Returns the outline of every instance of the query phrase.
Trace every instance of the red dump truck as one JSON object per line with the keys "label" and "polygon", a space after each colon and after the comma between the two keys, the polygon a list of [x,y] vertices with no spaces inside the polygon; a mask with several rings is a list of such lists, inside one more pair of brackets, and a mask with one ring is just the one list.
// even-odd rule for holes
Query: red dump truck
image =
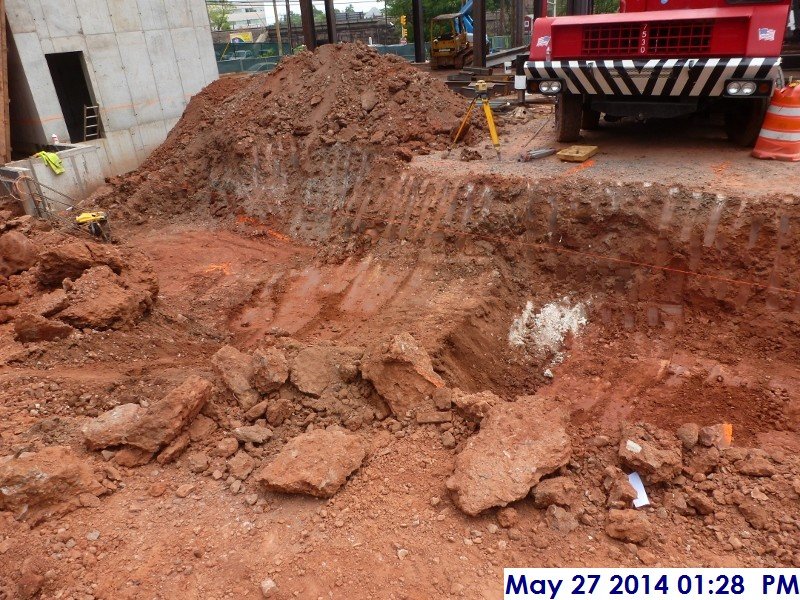
{"label": "red dump truck", "polygon": [[[724,114],[728,137],[737,144],[750,145],[755,142],[773,89],[784,85],[780,53],[789,18],[790,0],[621,0],[619,13],[572,16],[541,17],[534,20],[530,53],[517,58],[515,89],[556,96],[556,125],[559,142],[573,142],[579,137],[581,129],[590,130],[597,127],[602,113],[609,122],[627,117],[642,119],[677,117],[704,111],[718,111]],[[542,14],[546,14],[546,0],[543,0]]]}

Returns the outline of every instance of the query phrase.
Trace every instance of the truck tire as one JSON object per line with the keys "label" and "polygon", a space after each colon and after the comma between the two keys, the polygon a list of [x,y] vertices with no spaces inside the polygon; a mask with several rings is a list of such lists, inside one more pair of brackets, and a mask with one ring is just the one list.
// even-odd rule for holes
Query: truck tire
{"label": "truck tire", "polygon": [[579,138],[583,111],[583,101],[580,95],[566,93],[562,93],[558,98],[556,106],[556,120],[557,142],[574,142]]}
{"label": "truck tire", "polygon": [[747,147],[754,145],[758,137],[768,105],[768,99],[756,98],[758,99],[732,101],[725,113],[725,126],[728,139],[736,145]]}

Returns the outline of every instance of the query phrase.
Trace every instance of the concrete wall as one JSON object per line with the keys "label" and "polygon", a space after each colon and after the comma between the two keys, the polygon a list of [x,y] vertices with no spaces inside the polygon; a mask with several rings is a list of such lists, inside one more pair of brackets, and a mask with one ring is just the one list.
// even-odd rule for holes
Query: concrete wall
{"label": "concrete wall", "polygon": [[69,201],[55,193],[51,193],[47,188],[52,188],[73,199],[78,200],[87,196],[104,182],[104,178],[111,175],[107,161],[100,145],[94,144],[80,144],[76,145],[61,145],[56,148],[66,172],[57,175],[39,158],[34,156],[24,159],[7,163],[0,168],[0,177],[9,170],[27,176],[44,185],[43,192],[46,196],[51,197],[60,202]]}
{"label": "concrete wall", "polygon": [[11,88],[15,151],[33,152],[50,142],[50,136],[55,133],[61,141],[70,141],[65,122],[45,57],[49,53],[82,51],[85,59],[90,90],[99,107],[104,139],[93,142],[106,174],[119,174],[136,168],[152,150],[160,144],[180,117],[189,99],[218,76],[204,0],[6,0],[6,9],[13,40],[10,64],[22,73],[12,73],[12,78],[26,80],[28,85]]}

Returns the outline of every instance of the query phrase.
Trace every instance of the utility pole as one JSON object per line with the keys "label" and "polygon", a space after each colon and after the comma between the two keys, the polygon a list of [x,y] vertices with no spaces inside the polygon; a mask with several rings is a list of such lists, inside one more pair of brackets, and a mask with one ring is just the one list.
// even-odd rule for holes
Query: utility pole
{"label": "utility pole", "polygon": [[523,45],[524,41],[524,0],[512,0],[513,15],[512,44],[513,47],[518,47]]}
{"label": "utility pole", "polygon": [[272,0],[273,10],[275,22],[275,26],[276,38],[278,46],[278,52],[279,56],[283,56],[283,49],[281,33],[280,24],[278,16],[277,4],[277,0]]}
{"label": "utility pole", "polygon": [[420,63],[425,63],[425,48],[423,14],[422,0],[412,0],[412,23],[414,38],[415,58],[415,62]]}
{"label": "utility pole", "polygon": [[324,0],[328,38],[328,42],[332,44],[337,43],[337,27],[336,14],[333,0]]}
{"label": "utility pole", "polygon": [[289,0],[286,0],[286,14],[287,28],[287,32],[289,39],[290,54],[293,53],[294,44],[293,41],[293,31],[292,18]]}
{"label": "utility pole", "polygon": [[6,27],[5,4],[4,0],[0,0],[0,163],[10,162],[11,156],[10,124],[9,107],[8,76],[8,61]]}
{"label": "utility pole", "polygon": [[473,7],[474,28],[473,33],[473,65],[477,67],[486,67],[486,7],[485,0],[474,0]]}
{"label": "utility pole", "polygon": [[304,43],[307,49],[311,51],[315,50],[317,46],[316,34],[312,0],[300,0],[300,9]]}

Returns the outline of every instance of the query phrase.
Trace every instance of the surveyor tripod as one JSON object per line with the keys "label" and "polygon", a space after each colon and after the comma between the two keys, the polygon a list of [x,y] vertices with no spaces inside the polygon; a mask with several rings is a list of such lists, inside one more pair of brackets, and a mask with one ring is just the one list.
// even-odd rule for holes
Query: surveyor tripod
{"label": "surveyor tripod", "polygon": [[496,128],[492,111],[489,103],[488,90],[488,84],[483,80],[478,80],[475,84],[474,88],[476,93],[469,105],[467,111],[453,140],[453,147],[458,142],[468,123],[472,111],[476,104],[482,106],[487,122],[492,143],[497,153],[498,161],[500,158],[500,146],[499,137]]}

